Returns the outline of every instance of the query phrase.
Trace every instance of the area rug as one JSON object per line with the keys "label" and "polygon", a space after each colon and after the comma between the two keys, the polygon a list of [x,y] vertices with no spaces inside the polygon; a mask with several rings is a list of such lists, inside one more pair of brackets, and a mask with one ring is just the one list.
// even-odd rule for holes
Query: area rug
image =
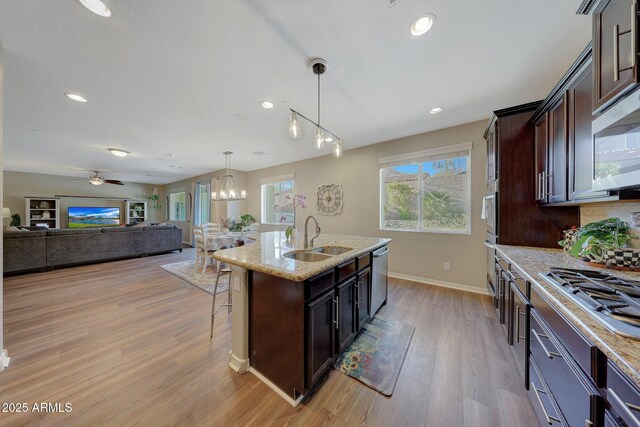
{"label": "area rug", "polygon": [[344,350],[337,359],[334,367],[343,373],[360,381],[366,385],[387,396],[391,396],[402,368],[415,328],[411,325],[382,316],[376,314],[370,324],[365,325],[351,345]]}
{"label": "area rug", "polygon": [[[162,265],[160,267],[169,272],[186,281],[192,285],[212,295],[215,287],[216,272],[212,265],[207,265],[206,271],[203,273],[201,267],[196,270],[195,267],[195,261],[189,260],[190,261],[185,261]],[[218,293],[228,291],[230,274],[221,277],[218,286]]]}

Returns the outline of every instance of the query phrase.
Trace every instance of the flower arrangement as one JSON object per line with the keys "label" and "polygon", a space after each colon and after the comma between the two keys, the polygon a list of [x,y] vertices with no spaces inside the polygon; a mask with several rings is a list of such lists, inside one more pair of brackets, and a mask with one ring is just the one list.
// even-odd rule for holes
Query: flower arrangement
{"label": "flower arrangement", "polygon": [[[287,227],[285,232],[285,236],[288,240],[292,235],[293,231],[295,228],[296,208],[307,208],[306,200],[306,196],[301,193],[297,193],[292,196],[289,193],[285,198],[285,204],[289,206],[289,204],[293,206],[294,220],[294,224]],[[282,222],[286,219],[283,214],[280,220]]]}
{"label": "flower arrangement", "polygon": [[223,229],[227,229],[232,232],[240,232],[243,228],[248,226],[256,222],[255,218],[249,214],[244,214],[239,217],[233,217],[221,218],[220,224]]}

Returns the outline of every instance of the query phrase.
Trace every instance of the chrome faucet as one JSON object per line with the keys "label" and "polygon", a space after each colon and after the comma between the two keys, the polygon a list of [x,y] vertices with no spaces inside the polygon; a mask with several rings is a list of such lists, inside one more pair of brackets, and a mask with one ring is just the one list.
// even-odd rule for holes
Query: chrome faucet
{"label": "chrome faucet", "polygon": [[309,249],[308,232],[308,223],[310,219],[313,219],[317,228],[315,230],[316,234],[311,240],[311,248],[313,247],[315,238],[316,238],[320,235],[321,231],[321,229],[318,222],[316,218],[310,215],[311,216],[308,216],[305,222],[304,241],[304,250]]}

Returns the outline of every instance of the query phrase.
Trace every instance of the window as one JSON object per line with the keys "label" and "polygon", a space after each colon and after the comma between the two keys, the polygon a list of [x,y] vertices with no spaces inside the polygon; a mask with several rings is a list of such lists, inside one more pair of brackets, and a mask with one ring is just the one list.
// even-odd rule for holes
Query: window
{"label": "window", "polygon": [[270,224],[293,225],[295,220],[293,203],[294,189],[294,175],[285,175],[271,178],[263,178],[261,181],[261,222],[264,224]]}
{"label": "window", "polygon": [[211,198],[210,187],[211,189],[210,180],[205,182],[196,182],[195,195],[196,193],[195,203],[195,207],[194,211],[195,215],[194,221],[196,225],[201,225],[210,222],[210,208]]}
{"label": "window", "polygon": [[469,234],[471,230],[470,221],[470,194],[471,180],[470,161],[471,143],[467,143],[398,156],[388,157],[380,160],[380,228],[384,230],[431,232]]}
{"label": "window", "polygon": [[169,219],[173,221],[186,221],[185,208],[185,191],[178,192],[171,193],[169,197],[169,203],[170,215]]}

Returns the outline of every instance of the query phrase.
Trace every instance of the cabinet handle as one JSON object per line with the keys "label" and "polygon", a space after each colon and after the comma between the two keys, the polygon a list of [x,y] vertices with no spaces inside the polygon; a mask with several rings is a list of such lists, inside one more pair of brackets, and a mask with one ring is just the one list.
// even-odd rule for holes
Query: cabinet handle
{"label": "cabinet handle", "polygon": [[[632,69],[636,65],[636,60],[635,58],[637,54],[636,49],[636,25],[637,15],[636,11],[637,1],[634,0],[631,5],[631,16],[632,18],[630,30],[620,32],[620,25],[614,25],[613,30],[613,62],[614,82],[620,81],[620,72]],[[630,34],[632,41],[632,54],[630,67],[620,69],[619,37],[627,34]]]}
{"label": "cabinet handle", "polygon": [[593,422],[587,419],[585,421],[585,427],[591,427],[593,426]]}
{"label": "cabinet handle", "polygon": [[633,420],[636,425],[640,425],[640,421],[631,410],[640,411],[640,407],[629,403],[624,402],[612,388],[607,388],[607,395],[610,395],[617,404],[624,412],[629,419]]}
{"label": "cabinet handle", "polygon": [[360,295],[359,297],[360,292],[359,291],[359,287],[360,281],[357,281],[355,285],[355,290],[356,294],[355,297],[355,301],[356,307],[359,307],[359,303]]}
{"label": "cabinet handle", "polygon": [[516,311],[515,328],[516,342],[519,343],[520,339],[520,325],[519,321],[520,315],[520,310],[519,306],[516,305]]}
{"label": "cabinet handle", "polygon": [[553,189],[552,185],[553,179],[553,174],[546,174],[545,192],[544,196],[548,196],[551,195]]}
{"label": "cabinet handle", "polygon": [[542,173],[538,173],[538,181],[537,196],[537,200],[541,200],[542,198]]}
{"label": "cabinet handle", "polygon": [[545,417],[548,424],[553,424],[552,421],[561,422],[560,419],[557,418],[548,414],[546,409],[543,403],[539,393],[544,393],[545,395],[547,394],[545,390],[538,389],[532,381],[531,385],[543,412],[544,417]]}
{"label": "cabinet handle", "polygon": [[336,299],[333,301],[335,305],[335,318],[333,322],[336,325],[336,329],[339,329],[339,296],[336,296]]}
{"label": "cabinet handle", "polygon": [[546,347],[542,341],[540,337],[549,338],[547,335],[543,334],[539,334],[534,330],[536,329],[531,329],[531,331],[536,338],[548,358],[553,359],[554,356],[558,357],[562,357],[560,353],[554,352],[550,352]]}

